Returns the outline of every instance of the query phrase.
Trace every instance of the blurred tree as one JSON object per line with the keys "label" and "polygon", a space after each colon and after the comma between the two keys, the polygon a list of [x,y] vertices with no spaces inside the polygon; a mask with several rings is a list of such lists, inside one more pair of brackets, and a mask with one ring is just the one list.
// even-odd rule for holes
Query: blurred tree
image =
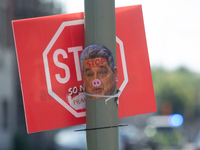
{"label": "blurred tree", "polygon": [[[198,109],[200,105],[200,74],[195,73],[190,71],[183,67],[180,67],[180,68],[174,71],[169,71],[165,70],[162,68],[152,68],[152,75],[157,103],[158,103],[158,108],[163,108],[163,105],[169,108],[169,109],[173,109],[171,113],[178,113],[184,115],[184,117],[188,118],[192,118],[199,117],[199,109]],[[158,109],[159,113],[160,113],[164,111]],[[172,108],[168,107],[171,102]]]}

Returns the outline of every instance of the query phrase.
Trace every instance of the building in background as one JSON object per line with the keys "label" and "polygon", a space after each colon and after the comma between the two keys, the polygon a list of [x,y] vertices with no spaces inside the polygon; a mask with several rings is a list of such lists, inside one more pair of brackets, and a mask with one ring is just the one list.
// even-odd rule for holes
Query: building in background
{"label": "building in background", "polygon": [[29,18],[57,14],[61,13],[61,7],[53,1],[37,0],[1,0],[0,3],[0,149],[7,150],[21,149],[19,150],[28,149],[47,149],[50,142],[51,142],[54,132],[49,132],[37,133],[30,135],[27,134],[26,129],[24,112],[19,77],[16,55],[11,21],[13,20]]}

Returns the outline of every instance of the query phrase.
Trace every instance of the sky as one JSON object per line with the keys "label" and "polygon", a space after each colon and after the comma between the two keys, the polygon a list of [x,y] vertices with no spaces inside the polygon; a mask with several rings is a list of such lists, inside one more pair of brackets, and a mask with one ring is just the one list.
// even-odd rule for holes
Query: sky
{"label": "sky", "polygon": [[[151,66],[162,67],[171,70],[173,70],[183,66],[187,68],[192,71],[200,73],[200,10],[200,0],[115,0],[115,6],[119,7],[140,4],[142,4],[143,15],[146,34],[149,56]],[[61,2],[63,9],[63,13],[69,13],[80,12],[84,11],[84,0],[54,0],[57,2]]]}

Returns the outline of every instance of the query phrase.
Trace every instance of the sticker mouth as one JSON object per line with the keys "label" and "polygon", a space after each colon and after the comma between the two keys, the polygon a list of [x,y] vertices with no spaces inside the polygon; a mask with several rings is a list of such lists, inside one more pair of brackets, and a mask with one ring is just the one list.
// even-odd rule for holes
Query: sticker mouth
{"label": "sticker mouth", "polygon": [[102,88],[98,87],[93,89],[94,93],[101,93],[102,92]]}

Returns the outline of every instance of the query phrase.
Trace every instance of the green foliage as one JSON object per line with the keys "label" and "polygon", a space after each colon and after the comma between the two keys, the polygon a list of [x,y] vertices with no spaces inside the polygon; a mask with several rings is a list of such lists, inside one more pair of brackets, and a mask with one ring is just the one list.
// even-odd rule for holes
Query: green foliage
{"label": "green foliage", "polygon": [[165,70],[161,68],[152,68],[152,75],[157,104],[159,109],[162,103],[167,101],[172,103],[173,107],[173,113],[179,113],[183,115],[187,115],[189,117],[194,117],[199,115],[198,108],[197,106],[200,106],[200,74],[195,73],[190,71],[185,68],[182,67],[174,71],[171,71]]}

